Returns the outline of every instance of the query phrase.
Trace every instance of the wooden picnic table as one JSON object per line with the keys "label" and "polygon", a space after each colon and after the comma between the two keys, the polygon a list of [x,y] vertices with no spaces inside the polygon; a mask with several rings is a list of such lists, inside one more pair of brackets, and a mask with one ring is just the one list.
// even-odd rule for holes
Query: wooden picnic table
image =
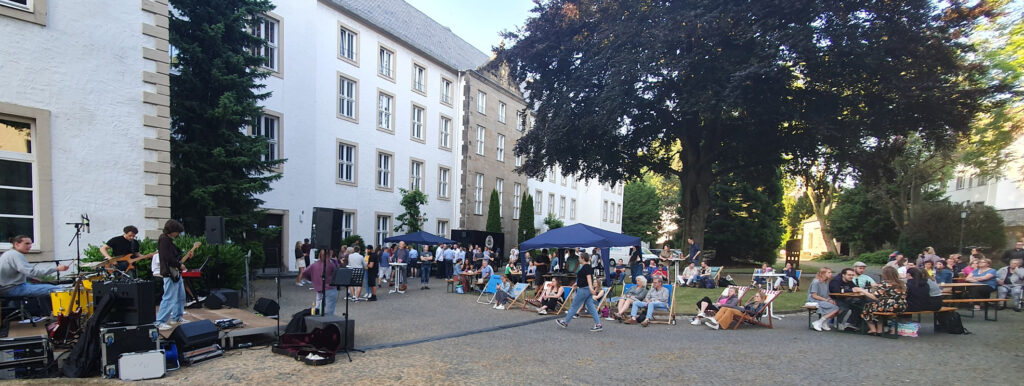
{"label": "wooden picnic table", "polygon": [[843,297],[847,298],[860,297],[865,297],[865,293],[855,292],[845,292],[843,293],[829,293],[830,297]]}
{"label": "wooden picnic table", "polygon": [[960,289],[961,298],[965,296],[970,287],[982,286],[988,284],[978,283],[974,283],[967,282],[963,283],[939,283],[940,288],[950,288],[951,292],[950,294],[952,298],[957,298],[957,289]]}

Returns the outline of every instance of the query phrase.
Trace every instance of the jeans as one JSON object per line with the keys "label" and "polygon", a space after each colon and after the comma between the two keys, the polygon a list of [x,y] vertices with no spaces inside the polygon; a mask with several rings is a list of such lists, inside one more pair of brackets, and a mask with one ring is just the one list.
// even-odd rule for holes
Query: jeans
{"label": "jeans", "polygon": [[793,289],[795,286],[795,279],[791,277],[787,276],[783,277],[778,277],[774,285],[776,289],[782,288],[780,286],[784,278],[788,280],[788,284],[790,289]]}
{"label": "jeans", "polygon": [[633,283],[636,283],[636,277],[644,275],[643,274],[643,269],[642,265],[638,264],[630,266],[630,272],[631,278]]}
{"label": "jeans", "polygon": [[420,263],[420,279],[421,283],[425,285],[429,283],[430,272],[432,264],[428,263]]}
{"label": "jeans", "polygon": [[1006,298],[1008,293],[1012,295],[1011,301],[1011,305],[1013,308],[1017,308],[1022,294],[1022,287],[1019,285],[1013,286],[999,285],[997,289],[998,293],[998,298]]}
{"label": "jeans", "polygon": [[156,319],[157,323],[165,323],[171,320],[181,320],[184,309],[185,296],[184,283],[180,278],[176,283],[170,278],[163,278],[163,296],[160,303]]}
{"label": "jeans", "polygon": [[451,260],[444,260],[444,278],[447,279],[452,279],[453,277],[453,261]]}
{"label": "jeans", "polygon": [[595,325],[600,325],[600,319],[597,311],[596,306],[589,287],[581,287],[577,289],[568,313],[564,321],[567,326],[571,322],[572,318],[584,305],[593,318]]}
{"label": "jeans", "polygon": [[[337,287],[332,287],[325,291],[326,301],[324,305],[325,310],[323,314],[326,315],[333,315],[335,310],[338,299],[338,291]],[[315,308],[319,310],[321,306],[321,302],[323,299],[320,292],[316,292]]]}
{"label": "jeans", "polygon": [[639,308],[647,307],[646,320],[650,320],[653,315],[654,310],[659,307],[667,309],[668,307],[665,302],[650,302],[636,301],[632,303],[631,316],[632,318],[636,318]]}
{"label": "jeans", "polygon": [[49,284],[40,284],[28,283],[26,282],[13,287],[4,292],[3,296],[10,297],[35,297],[48,295],[51,291],[59,289],[61,287]]}

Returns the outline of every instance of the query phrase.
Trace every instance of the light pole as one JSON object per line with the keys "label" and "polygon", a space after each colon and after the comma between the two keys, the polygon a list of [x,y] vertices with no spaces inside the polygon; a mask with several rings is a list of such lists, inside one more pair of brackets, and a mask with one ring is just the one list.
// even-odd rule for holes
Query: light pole
{"label": "light pole", "polygon": [[960,211],[961,225],[960,239],[958,253],[963,253],[963,239],[965,227],[965,221],[968,215],[968,210],[966,206]]}

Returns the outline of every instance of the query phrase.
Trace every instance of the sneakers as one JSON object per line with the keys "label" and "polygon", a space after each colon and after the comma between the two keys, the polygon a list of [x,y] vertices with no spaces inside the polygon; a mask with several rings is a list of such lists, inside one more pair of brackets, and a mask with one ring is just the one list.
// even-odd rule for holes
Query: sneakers
{"label": "sneakers", "polygon": [[579,314],[574,314],[573,317],[573,319],[577,319],[579,318]]}
{"label": "sneakers", "polygon": [[504,310],[506,309],[504,305],[497,305],[495,308],[495,309],[500,310]]}
{"label": "sneakers", "polygon": [[830,324],[832,323],[828,322],[826,322],[821,324],[821,327],[823,331],[830,331],[831,329]]}
{"label": "sneakers", "polygon": [[565,328],[567,328],[567,324],[563,321],[560,319],[559,319],[555,321],[558,325],[560,327],[564,329]]}
{"label": "sneakers", "polygon": [[170,325],[166,323],[161,323],[157,325],[157,328],[162,331],[165,331],[173,329],[173,326]]}
{"label": "sneakers", "polygon": [[694,318],[693,318],[690,324],[693,325],[699,325],[701,322],[700,318],[696,317]]}
{"label": "sneakers", "polygon": [[595,324],[590,330],[592,332],[598,332],[603,330],[603,325],[599,324]]}
{"label": "sneakers", "polygon": [[701,312],[697,314],[697,318],[705,318],[706,316],[707,315],[703,312]]}
{"label": "sneakers", "polygon": [[305,286],[304,285],[304,283],[302,282],[296,282],[295,285],[301,287]]}
{"label": "sneakers", "polygon": [[812,328],[817,331],[823,331],[822,327],[823,321],[824,320],[820,319],[819,320],[812,322]]}
{"label": "sneakers", "polygon": [[716,330],[720,329],[720,326],[715,319],[711,318],[709,318],[704,324],[711,328]]}
{"label": "sneakers", "polygon": [[538,314],[541,315],[546,315],[548,314],[546,310],[547,309],[540,309],[539,311],[538,309]]}
{"label": "sneakers", "polygon": [[376,295],[372,295],[371,297],[366,300],[368,301],[376,301],[378,300]]}
{"label": "sneakers", "polygon": [[423,289],[429,290],[431,288],[428,286],[424,286]]}

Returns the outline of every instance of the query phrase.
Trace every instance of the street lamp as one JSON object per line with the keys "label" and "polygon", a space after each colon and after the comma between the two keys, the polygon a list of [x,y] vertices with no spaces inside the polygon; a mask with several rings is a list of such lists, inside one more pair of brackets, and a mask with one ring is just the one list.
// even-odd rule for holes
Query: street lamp
{"label": "street lamp", "polygon": [[960,239],[958,253],[963,253],[963,239],[965,227],[965,221],[968,215],[968,210],[966,206],[965,206],[960,213],[961,222],[961,226]]}

